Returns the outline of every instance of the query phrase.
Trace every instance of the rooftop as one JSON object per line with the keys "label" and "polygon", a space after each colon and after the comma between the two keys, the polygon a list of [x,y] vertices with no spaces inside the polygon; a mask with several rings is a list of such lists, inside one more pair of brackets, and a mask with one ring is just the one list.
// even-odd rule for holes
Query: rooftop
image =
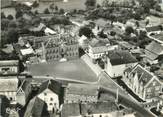
{"label": "rooftop", "polygon": [[108,53],[108,58],[109,58],[112,65],[118,65],[123,64],[136,63],[137,61],[135,57],[127,51],[112,51]]}
{"label": "rooftop", "polygon": [[63,107],[61,113],[61,117],[65,117],[78,116],[80,115],[80,108],[78,103],[72,103],[68,104],[63,104]]}
{"label": "rooftop", "polygon": [[0,92],[11,91],[16,92],[17,90],[18,84],[18,80],[15,76],[13,79],[13,77],[11,78],[1,78],[0,83]]}
{"label": "rooftop", "polygon": [[137,74],[138,75],[138,79],[140,83],[141,82],[145,85],[155,76],[153,75],[148,71],[146,69],[139,65],[138,65],[129,73],[133,74]]}
{"label": "rooftop", "polygon": [[43,82],[40,87],[39,92],[40,93],[42,93],[44,90],[49,89],[55,93],[59,94],[61,89],[61,85],[56,81],[52,80],[48,80],[44,82]]}
{"label": "rooftop", "polygon": [[[71,94],[82,95],[88,95],[97,96],[98,94],[98,89],[99,89],[97,85],[93,85],[83,84],[77,84],[71,83],[69,84],[68,85],[67,90],[67,94]],[[85,88],[88,87],[90,88]]]}
{"label": "rooftop", "polygon": [[18,66],[19,62],[18,60],[0,60],[0,64],[1,68],[3,66]]}
{"label": "rooftop", "polygon": [[154,41],[152,42],[148,45],[146,47],[145,53],[147,57],[153,60],[157,58],[158,56],[163,54],[163,46],[160,44]]}

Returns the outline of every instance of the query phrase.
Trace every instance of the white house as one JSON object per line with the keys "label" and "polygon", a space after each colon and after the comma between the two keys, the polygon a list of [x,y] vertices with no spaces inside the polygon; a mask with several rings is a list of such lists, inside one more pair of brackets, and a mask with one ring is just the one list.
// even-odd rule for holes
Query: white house
{"label": "white house", "polygon": [[49,80],[44,82],[43,82],[41,86],[40,87],[39,93],[37,97],[42,100],[47,104],[47,110],[51,112],[52,110],[53,112],[58,110],[59,108],[59,98],[61,87],[59,83],[53,80]]}
{"label": "white house", "polygon": [[18,74],[19,68],[19,61],[17,60],[1,60],[0,63],[0,75],[14,75]]}
{"label": "white house", "polygon": [[134,66],[138,63],[135,57],[131,55],[128,51],[111,51],[113,52],[109,52],[106,59],[105,69],[109,76],[110,74],[110,77],[117,77],[122,76],[125,69],[129,67],[133,67]]}
{"label": "white house", "polygon": [[108,51],[111,51],[116,49],[117,47],[118,49],[118,45],[111,45],[110,42],[109,42],[105,40],[101,41],[103,40],[94,39],[89,43],[88,48],[88,52],[87,53],[93,61],[94,60],[95,60],[102,57],[104,55],[108,53]]}
{"label": "white house", "polygon": [[10,78],[1,78],[0,81],[0,95],[3,95],[7,97],[11,104],[16,104],[16,99],[17,101],[16,96],[16,94],[18,85],[18,81],[17,77],[12,77]]}

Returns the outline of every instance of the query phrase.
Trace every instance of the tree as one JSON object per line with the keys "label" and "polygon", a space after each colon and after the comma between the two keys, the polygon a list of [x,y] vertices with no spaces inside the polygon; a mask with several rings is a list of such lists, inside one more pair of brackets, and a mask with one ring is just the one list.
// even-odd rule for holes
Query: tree
{"label": "tree", "polygon": [[7,16],[7,19],[11,20],[15,19],[14,18],[11,14]]}
{"label": "tree", "polygon": [[5,19],[6,17],[4,13],[5,12],[1,12],[1,19]]}
{"label": "tree", "polygon": [[18,31],[18,30],[14,28],[10,28],[7,33],[7,37],[8,43],[17,43],[18,41],[18,36],[19,38]]}
{"label": "tree", "polygon": [[127,26],[125,30],[126,34],[129,35],[132,33],[134,33],[134,29],[130,26]]}
{"label": "tree", "polygon": [[96,0],[86,0],[85,4],[87,8],[88,7],[94,7],[96,4]]}
{"label": "tree", "polygon": [[38,13],[39,15],[38,10],[35,10],[34,14],[37,15]]}
{"label": "tree", "polygon": [[16,22],[14,21],[10,21],[8,25],[9,28],[16,28],[17,26]]}
{"label": "tree", "polygon": [[7,19],[2,19],[1,22],[1,30],[7,30],[9,22],[11,22]]}
{"label": "tree", "polygon": [[36,1],[35,0],[32,6],[33,8],[37,8],[39,5],[40,4]]}
{"label": "tree", "polygon": [[135,24],[138,28],[140,25],[138,21],[136,21]]}
{"label": "tree", "polygon": [[23,12],[21,10],[17,10],[15,16],[16,20],[17,19],[23,16]]}
{"label": "tree", "polygon": [[50,14],[49,9],[47,7],[44,11],[45,14]]}
{"label": "tree", "polygon": [[58,6],[55,6],[55,11],[58,11]]}
{"label": "tree", "polygon": [[90,38],[94,35],[93,34],[92,30],[88,27],[84,26],[86,27],[81,27],[79,30],[79,36],[82,36],[83,35],[89,38]]}
{"label": "tree", "polygon": [[64,9],[61,8],[59,12],[60,14],[64,14]]}
{"label": "tree", "polygon": [[54,11],[55,7],[54,8],[54,3],[52,3],[51,5],[50,3],[49,9],[51,9],[52,13]]}

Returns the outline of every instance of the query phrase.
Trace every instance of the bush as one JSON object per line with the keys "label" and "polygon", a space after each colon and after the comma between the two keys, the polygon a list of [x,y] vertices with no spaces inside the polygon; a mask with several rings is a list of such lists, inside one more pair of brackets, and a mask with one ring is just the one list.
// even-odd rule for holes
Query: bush
{"label": "bush", "polygon": [[7,19],[12,20],[15,18],[11,15],[9,15],[8,14]]}
{"label": "bush", "polygon": [[50,14],[50,12],[48,8],[47,7],[44,11],[45,14]]}

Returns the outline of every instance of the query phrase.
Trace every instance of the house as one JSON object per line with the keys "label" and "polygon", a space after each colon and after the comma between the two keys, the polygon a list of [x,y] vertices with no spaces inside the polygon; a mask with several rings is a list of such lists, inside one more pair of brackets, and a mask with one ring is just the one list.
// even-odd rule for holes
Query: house
{"label": "house", "polygon": [[80,107],[79,103],[65,103],[67,104],[63,104],[61,112],[61,117],[82,117],[80,114]]}
{"label": "house", "polygon": [[136,94],[141,98],[146,101],[152,101],[154,98],[159,97],[160,92],[161,93],[163,85],[155,75],[145,69],[145,68],[138,64],[139,65],[137,65],[131,69],[126,69],[124,72],[123,77],[122,79],[127,86]]}
{"label": "house", "polygon": [[17,89],[18,85],[18,81],[17,77],[13,77],[9,78],[1,78],[0,81],[0,95],[3,95],[7,97],[11,104],[16,104],[17,99],[16,98]]}
{"label": "house", "polygon": [[104,55],[108,53],[108,51],[111,51],[116,49],[117,48],[119,47],[116,45],[111,45],[109,41],[96,39],[94,39],[89,43],[88,48],[88,49],[87,53],[93,61],[94,61],[99,58],[103,57]]}
{"label": "house", "polygon": [[17,92],[17,96],[16,94],[17,98],[17,103],[23,106],[25,106],[25,104],[29,101],[30,95],[32,92],[32,87],[30,83],[32,82],[25,80],[24,79],[21,83],[21,84],[18,89]]}
{"label": "house", "polygon": [[17,75],[19,72],[19,61],[17,60],[0,60],[0,75]]}
{"label": "house", "polygon": [[10,113],[6,113],[6,111],[9,106],[9,101],[5,96],[1,95],[0,96],[0,117],[5,117]]}
{"label": "house", "polygon": [[118,42],[119,46],[122,50],[132,50],[137,49],[137,47],[125,41],[122,41]]}
{"label": "house", "polygon": [[163,55],[163,46],[160,44],[154,41],[152,42],[148,45],[146,46],[145,51],[145,56],[144,61],[149,63],[152,64],[157,64],[161,59],[162,61]]}
{"label": "house", "polygon": [[129,67],[133,67],[134,66],[138,63],[136,58],[131,54],[127,51],[123,51],[119,50],[120,51],[113,51],[109,52],[106,58],[105,70],[110,77],[118,77],[122,76],[125,69]]}
{"label": "house", "polygon": [[79,55],[78,46],[79,46],[77,41],[76,36],[73,36],[69,34],[65,34],[61,35],[59,34],[57,35],[53,35],[38,37],[33,36],[28,38],[25,37],[21,38],[25,41],[27,41],[27,40],[32,43],[33,43],[33,48],[35,49],[36,53],[42,60],[46,60],[47,62],[56,61],[57,61],[63,58],[70,59],[75,59],[79,57]]}
{"label": "house", "polygon": [[37,96],[38,98],[44,101],[47,105],[47,110],[50,112],[54,112],[54,111],[56,112],[59,108],[60,104],[60,100],[58,99],[60,99],[61,87],[60,83],[57,82],[53,80],[49,80],[44,82],[43,82],[41,86],[40,87],[39,92]]}
{"label": "house", "polygon": [[12,5],[12,0],[1,0],[1,8],[3,8],[8,7]]}
{"label": "house", "polygon": [[45,102],[37,97],[33,97],[35,98],[31,99],[27,106],[24,114],[23,117],[48,117],[49,115],[48,111],[47,110],[47,106]]}
{"label": "house", "polygon": [[[99,87],[94,85],[81,84],[77,84],[69,83],[65,90],[64,103],[75,103],[84,102],[82,103],[87,102],[97,102],[98,100],[98,91]],[[87,88],[88,87],[90,88]]]}

